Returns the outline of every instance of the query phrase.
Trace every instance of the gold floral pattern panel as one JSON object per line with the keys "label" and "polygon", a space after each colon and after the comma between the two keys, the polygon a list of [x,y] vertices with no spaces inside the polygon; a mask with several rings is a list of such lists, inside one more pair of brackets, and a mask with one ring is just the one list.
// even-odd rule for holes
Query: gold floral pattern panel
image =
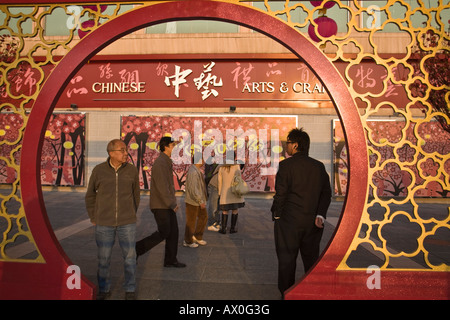
{"label": "gold floral pattern panel", "polygon": [[[0,214],[0,260],[11,261],[44,262],[28,227],[20,192],[20,177],[19,173],[21,144],[29,113],[35,100],[38,95],[46,77],[57,63],[55,57],[61,57],[77,44],[82,36],[108,20],[133,8],[134,4],[113,3],[106,5],[77,5],[69,4],[47,5],[0,5],[0,111],[3,117],[0,126],[0,164],[2,177],[8,177],[7,186],[3,186],[0,190],[1,209]],[[58,36],[54,36],[55,30],[46,27],[51,21],[57,19],[62,32],[57,32]]]}

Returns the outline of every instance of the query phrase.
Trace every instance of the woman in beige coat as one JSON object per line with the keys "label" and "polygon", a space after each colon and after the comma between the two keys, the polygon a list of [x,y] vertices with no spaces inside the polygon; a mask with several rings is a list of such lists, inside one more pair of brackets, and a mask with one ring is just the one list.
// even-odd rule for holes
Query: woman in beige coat
{"label": "woman in beige coat", "polygon": [[237,164],[232,165],[226,164],[219,167],[218,178],[218,190],[220,198],[219,203],[219,210],[222,211],[222,219],[221,228],[219,232],[225,235],[227,226],[228,218],[228,211],[232,212],[230,233],[237,233],[236,225],[238,217],[238,209],[245,206],[244,197],[235,195],[232,191],[231,185],[235,175],[241,175],[240,166]]}

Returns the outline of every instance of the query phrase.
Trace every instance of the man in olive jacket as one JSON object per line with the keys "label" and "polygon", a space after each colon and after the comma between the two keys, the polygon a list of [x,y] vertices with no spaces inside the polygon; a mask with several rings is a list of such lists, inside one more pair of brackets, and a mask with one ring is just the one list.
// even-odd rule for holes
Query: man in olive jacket
{"label": "man in olive jacket", "polygon": [[136,244],[136,250],[138,257],[144,254],[160,243],[165,240],[165,249],[164,266],[168,267],[183,268],[187,266],[177,260],[178,242],[179,231],[177,217],[178,206],[175,191],[173,176],[173,163],[171,159],[171,155],[176,143],[171,137],[165,136],[160,139],[159,146],[161,152],[158,158],[154,161],[151,172],[150,195],[150,209],[154,215],[158,230],[146,237],[140,240]]}
{"label": "man in olive jacket", "polygon": [[110,294],[110,262],[113,245],[117,234],[124,259],[124,287],[126,294],[126,299],[134,299],[135,288],[136,258],[135,246],[136,240],[136,214],[140,200],[140,186],[138,172],[135,166],[127,162],[128,155],[125,143],[120,138],[108,142],[107,151],[109,156],[106,162],[101,163],[93,169],[89,182],[85,198],[86,207],[91,221],[95,226],[95,236],[98,249],[98,271],[97,275],[99,288],[98,299],[106,299]]}
{"label": "man in olive jacket", "polygon": [[296,259],[300,250],[303,262],[305,273],[312,267],[319,257],[320,241],[322,236],[324,220],[331,201],[331,185],[323,163],[308,156],[310,141],[308,134],[301,129],[292,129],[287,136],[287,152],[290,157],[280,162],[278,172],[276,176],[275,193],[273,204],[271,210],[275,223],[274,230],[276,250],[279,264],[278,277],[278,286],[283,297],[285,291],[295,283]]}

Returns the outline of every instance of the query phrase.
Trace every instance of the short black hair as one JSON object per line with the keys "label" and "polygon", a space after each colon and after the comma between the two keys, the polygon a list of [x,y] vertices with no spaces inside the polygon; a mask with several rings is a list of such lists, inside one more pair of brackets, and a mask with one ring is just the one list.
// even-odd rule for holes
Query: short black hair
{"label": "short black hair", "polygon": [[170,145],[170,143],[174,142],[173,138],[168,136],[165,136],[161,138],[159,142],[159,147],[161,152],[164,152],[166,147]]}
{"label": "short black hair", "polygon": [[301,151],[309,153],[310,144],[310,140],[309,135],[305,132],[303,128],[294,128],[288,133],[287,140],[290,141],[294,142],[298,144],[298,150]]}

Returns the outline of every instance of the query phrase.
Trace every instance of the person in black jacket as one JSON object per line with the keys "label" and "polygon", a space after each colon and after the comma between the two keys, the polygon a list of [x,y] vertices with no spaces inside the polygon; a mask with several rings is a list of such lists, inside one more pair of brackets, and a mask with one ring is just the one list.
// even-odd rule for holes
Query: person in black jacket
{"label": "person in black jacket", "polygon": [[309,157],[310,138],[304,130],[296,128],[290,131],[287,137],[287,152],[290,157],[280,162],[276,177],[274,201],[271,209],[274,222],[274,229],[275,243],[278,260],[278,287],[283,297],[285,291],[295,283],[296,259],[300,250],[304,266],[305,274],[314,265],[319,256],[320,241],[323,233],[324,220],[331,201],[331,187],[328,175],[323,164],[319,161]]}

